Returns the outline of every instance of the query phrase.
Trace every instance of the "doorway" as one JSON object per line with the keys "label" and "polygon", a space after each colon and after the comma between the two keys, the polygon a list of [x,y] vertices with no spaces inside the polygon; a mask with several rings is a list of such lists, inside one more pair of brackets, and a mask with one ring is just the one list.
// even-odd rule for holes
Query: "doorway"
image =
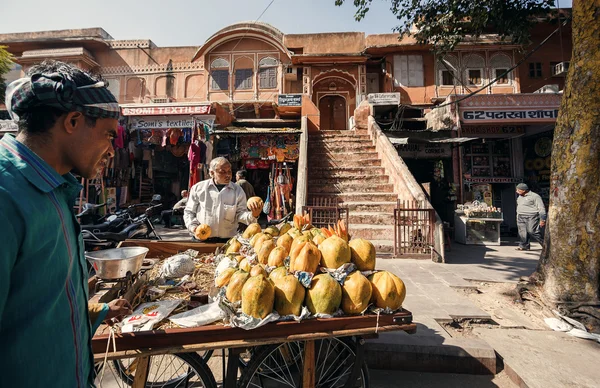
{"label": "doorway", "polygon": [[378,93],[379,93],[379,74],[377,73],[367,73],[366,77],[367,83],[367,94]]}
{"label": "doorway", "polygon": [[346,101],[343,97],[336,95],[324,96],[319,102],[320,118],[320,126],[321,130],[347,130],[346,120]]}

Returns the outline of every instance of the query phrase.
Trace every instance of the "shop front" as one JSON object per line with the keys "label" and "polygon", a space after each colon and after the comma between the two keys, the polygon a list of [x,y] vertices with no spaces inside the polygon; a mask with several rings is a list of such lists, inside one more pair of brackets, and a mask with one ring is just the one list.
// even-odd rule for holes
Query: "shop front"
{"label": "shop front", "polygon": [[208,177],[208,166],[213,154],[213,132],[223,121],[226,126],[230,121],[222,120],[224,115],[218,115],[219,108],[213,105],[174,105],[149,104],[138,106],[122,106],[123,124],[126,128],[125,134],[124,151],[116,147],[113,170],[108,169],[109,176],[126,177],[129,191],[128,202],[149,202],[155,194],[161,195],[163,204],[168,207],[175,203],[179,198],[181,190],[188,189],[194,184]]}
{"label": "shop front", "polygon": [[295,198],[298,169],[300,129],[287,127],[277,128],[264,128],[230,127],[215,131],[215,156],[221,156],[226,158],[231,162],[234,176],[238,170],[245,170],[247,174],[247,180],[254,188],[255,194],[269,203],[267,216],[267,220],[278,220],[295,210]]}
{"label": "shop front", "polygon": [[520,182],[528,183],[533,191],[538,193],[547,200],[549,191],[550,157],[554,124],[557,118],[561,94],[536,94],[492,95],[474,96],[458,103],[459,135],[476,139],[462,145],[459,155],[461,172],[462,203],[467,204],[477,201],[485,204],[492,210],[502,213],[503,221],[500,227],[502,232],[516,234],[516,202],[515,185]]}
{"label": "shop front", "polygon": [[456,197],[456,192],[453,180],[452,157],[452,149],[453,145],[449,143],[428,142],[413,138],[390,138],[398,153],[405,163],[417,182],[421,185],[423,189],[428,195],[432,205],[443,221],[453,223],[453,211],[455,207]]}

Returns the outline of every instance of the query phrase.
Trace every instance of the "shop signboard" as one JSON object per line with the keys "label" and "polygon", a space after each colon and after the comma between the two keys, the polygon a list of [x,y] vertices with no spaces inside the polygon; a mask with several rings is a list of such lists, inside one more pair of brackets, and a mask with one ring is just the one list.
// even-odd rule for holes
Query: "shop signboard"
{"label": "shop signboard", "polygon": [[208,115],[211,109],[211,105],[185,105],[183,106],[148,106],[126,107],[122,107],[122,116],[150,116],[173,115]]}
{"label": "shop signboard", "polygon": [[194,126],[195,122],[193,118],[188,116],[181,117],[170,117],[148,118],[135,117],[131,119],[132,128],[139,129],[157,129],[180,128],[190,128]]}
{"label": "shop signboard", "polygon": [[368,95],[368,103],[372,105],[400,105],[400,93],[372,93]]}
{"label": "shop signboard", "polygon": [[464,183],[476,184],[481,183],[519,183],[523,181],[523,178],[501,177],[473,177],[469,178],[464,178]]}
{"label": "shop signboard", "polygon": [[519,122],[555,122],[559,111],[558,109],[527,109],[519,110],[515,109],[487,110],[476,110],[466,109],[461,111],[461,120],[466,123],[475,122],[488,123],[514,121]]}
{"label": "shop signboard", "polygon": [[302,106],[302,94],[281,94],[279,95],[278,96],[278,106],[283,107],[298,107]]}
{"label": "shop signboard", "polygon": [[525,130],[523,126],[509,126],[491,125],[487,126],[483,125],[465,125],[461,127],[461,131],[463,135],[507,135],[524,134]]}
{"label": "shop signboard", "polygon": [[403,158],[426,159],[449,158],[452,156],[451,148],[450,144],[427,143],[423,144],[401,144],[396,146],[399,155]]}

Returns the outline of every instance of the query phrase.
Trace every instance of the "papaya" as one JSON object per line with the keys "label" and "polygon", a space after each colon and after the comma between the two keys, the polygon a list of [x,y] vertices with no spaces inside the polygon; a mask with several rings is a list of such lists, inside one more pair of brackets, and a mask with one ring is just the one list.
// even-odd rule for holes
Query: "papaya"
{"label": "papaya", "polygon": [[375,269],[376,263],[376,250],[374,245],[370,241],[363,239],[358,238],[351,240],[348,244],[351,250],[351,260],[356,266],[358,270],[363,271],[371,271]]}
{"label": "papaya", "polygon": [[294,238],[298,237],[302,235],[302,232],[300,231],[296,228],[292,228],[286,233],[288,234],[293,238]]}
{"label": "papaya", "polygon": [[274,289],[275,293],[274,300],[274,308],[281,316],[292,315],[300,316],[301,311],[305,296],[305,288],[300,283],[294,275],[288,275],[274,280]]}
{"label": "papaya", "polygon": [[279,236],[276,243],[277,247],[284,247],[288,256],[291,250],[291,245],[293,241],[293,238],[288,234],[284,234]]}
{"label": "papaya", "polygon": [[242,312],[252,317],[262,319],[264,318],[273,311],[274,299],[274,287],[272,282],[268,278],[261,274],[249,278],[245,283],[241,292]]}
{"label": "papaya", "polygon": [[236,271],[231,277],[228,285],[226,291],[226,296],[228,300],[234,303],[241,300],[243,286],[250,277],[250,274],[244,271]]}
{"label": "papaya", "polygon": [[257,223],[253,223],[249,225],[248,225],[244,232],[243,231],[242,237],[246,239],[250,239],[251,238],[262,231],[261,226]]}
{"label": "papaya", "polygon": [[280,236],[286,234],[292,228],[291,224],[290,224],[286,222],[281,225],[280,224],[279,233]]}
{"label": "papaya", "polygon": [[343,265],[343,264],[351,262],[351,250],[347,243],[342,238],[335,236],[331,236],[323,241],[319,246],[322,255],[321,258],[321,266],[332,269],[336,269]]}
{"label": "papaya", "polygon": [[265,233],[260,232],[256,234],[250,239],[250,245],[253,247],[255,247],[257,240],[262,237],[265,236]]}
{"label": "papaya", "polygon": [[255,243],[254,248],[255,253],[258,253],[260,250],[263,244],[267,241],[272,241],[272,237],[270,235],[266,234],[262,235],[264,236],[259,237]]}
{"label": "papaya", "polygon": [[206,224],[201,224],[195,229],[194,233],[195,237],[199,240],[204,240],[208,239],[211,235],[212,231],[210,226]]}
{"label": "papaya", "polygon": [[397,310],[401,307],[406,295],[406,290],[405,285],[401,279],[392,273],[385,271],[381,271],[369,276],[369,280],[372,287],[372,295],[371,300],[378,308],[389,308],[393,310]]}
{"label": "papaya", "polygon": [[299,244],[303,242],[307,242],[311,240],[311,237],[308,235],[301,235],[297,237],[293,239],[293,241],[290,248],[290,256],[294,249],[298,244]]}
{"label": "papaya", "polygon": [[[321,254],[319,250],[316,245],[311,242],[306,242],[297,246],[295,252],[295,257],[290,259],[290,272],[301,271],[315,273],[319,265],[321,258]],[[301,251],[297,253],[298,249]]]}
{"label": "papaya", "polygon": [[309,310],[313,314],[319,313],[332,315],[338,310],[342,299],[342,292],[341,287],[337,281],[333,277],[326,273],[313,277],[310,288],[306,291],[305,304]]}
{"label": "papaya", "polygon": [[367,308],[371,300],[372,290],[371,284],[367,278],[360,273],[360,271],[352,271],[346,278],[342,287],[342,303],[341,301],[342,310],[347,314],[360,314]]}
{"label": "papaya", "polygon": [[284,265],[284,261],[287,256],[287,252],[285,248],[284,247],[276,246],[270,253],[268,258],[267,265],[271,267],[280,267]]}
{"label": "papaya", "polygon": [[259,247],[257,252],[258,258],[259,263],[263,264],[267,264],[270,253],[275,249],[275,242],[271,239],[269,238],[268,240],[264,240],[261,244],[257,244]]}
{"label": "papaya", "polygon": [[231,254],[238,253],[240,250],[242,246],[242,245],[237,239],[233,239],[226,251],[225,254]]}
{"label": "papaya", "polygon": [[267,277],[267,273],[263,265],[262,264],[258,264],[254,266],[253,266],[250,271],[250,276],[252,277],[257,276],[262,274],[263,276]]}
{"label": "papaya", "polygon": [[239,264],[239,269],[245,272],[250,272],[251,268],[251,266],[247,259],[245,258],[241,260]]}
{"label": "papaya", "polygon": [[288,273],[287,268],[283,266],[282,267],[278,267],[272,270],[270,274],[269,273],[269,278],[273,281],[275,281],[280,278],[286,276]]}
{"label": "papaya", "polygon": [[234,268],[227,268],[221,272],[215,279],[215,283],[216,287],[221,287],[226,286],[229,282],[232,276],[237,270]]}
{"label": "papaya", "polygon": [[280,235],[280,231],[274,226],[268,226],[264,231],[264,233],[271,235],[272,237],[276,237]]}

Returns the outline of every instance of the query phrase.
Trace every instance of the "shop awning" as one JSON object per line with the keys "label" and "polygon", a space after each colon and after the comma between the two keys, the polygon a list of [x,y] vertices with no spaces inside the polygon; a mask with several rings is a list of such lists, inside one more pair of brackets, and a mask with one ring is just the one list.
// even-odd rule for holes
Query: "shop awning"
{"label": "shop awning", "polygon": [[262,128],[240,127],[226,127],[228,128],[216,130],[212,133],[217,134],[299,134],[303,132],[296,128],[286,128],[288,127],[280,128]]}
{"label": "shop awning", "polygon": [[403,137],[399,138],[392,137],[388,137],[391,143],[395,145],[418,144],[432,143],[437,144],[462,143],[478,139],[474,137],[464,137],[444,138],[428,139]]}

